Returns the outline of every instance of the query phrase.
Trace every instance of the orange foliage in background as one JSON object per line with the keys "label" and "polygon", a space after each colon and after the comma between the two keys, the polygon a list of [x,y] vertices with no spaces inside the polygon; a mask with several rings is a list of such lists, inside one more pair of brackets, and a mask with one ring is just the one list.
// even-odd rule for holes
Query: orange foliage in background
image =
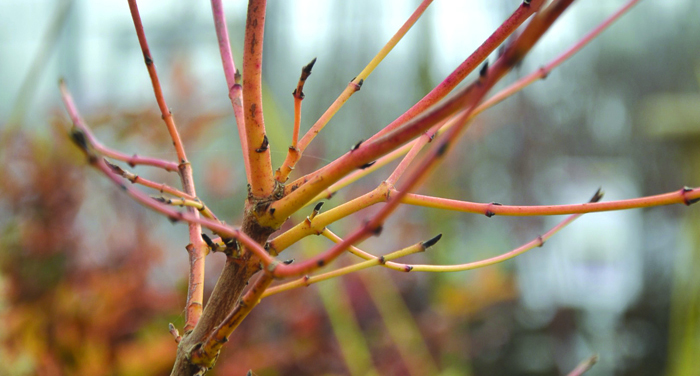
{"label": "orange foliage in background", "polygon": [[[112,217],[112,223],[105,227],[108,250],[86,249],[87,228],[80,222],[80,209],[86,199],[86,170],[76,162],[75,151],[61,132],[52,133],[50,139],[39,138],[19,130],[4,138],[1,154],[0,204],[10,215],[2,220],[0,267],[3,279],[3,308],[0,318],[3,323],[0,335],[0,355],[2,374],[79,375],[123,374],[136,373],[161,374],[168,371],[173,359],[172,339],[163,328],[167,323],[164,313],[176,312],[179,303],[175,291],[160,291],[149,284],[150,269],[160,261],[164,250],[151,237],[148,224],[131,206],[122,204],[120,198],[111,204],[103,202],[104,210],[120,214]],[[107,255],[104,259],[96,260],[91,251]],[[66,124],[56,124],[55,129],[65,129]],[[146,325],[160,320],[158,327]]]}

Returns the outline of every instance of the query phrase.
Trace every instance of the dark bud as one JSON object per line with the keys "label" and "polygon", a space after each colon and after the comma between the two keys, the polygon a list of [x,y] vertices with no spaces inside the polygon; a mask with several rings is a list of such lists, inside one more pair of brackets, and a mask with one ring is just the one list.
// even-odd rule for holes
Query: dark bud
{"label": "dark bud", "polygon": [[384,265],[386,262],[386,260],[384,256],[383,255],[378,258],[378,262],[382,265]]}
{"label": "dark bud", "polygon": [[290,260],[283,261],[283,264],[288,265],[292,264],[295,260],[294,259],[290,259]]}
{"label": "dark bud", "polygon": [[440,157],[446,153],[448,146],[448,142],[446,141],[441,145],[440,145],[438,150],[437,151],[437,156]]}
{"label": "dark bud", "polygon": [[320,267],[324,266],[325,265],[325,261],[322,259],[321,259],[317,261],[317,265]]}
{"label": "dark bud", "polygon": [[351,152],[357,150],[361,145],[364,141],[365,140],[360,140],[360,141],[356,143],[356,144],[352,146],[350,150]]}
{"label": "dark bud", "polygon": [[598,189],[593,196],[589,201],[591,203],[599,202],[602,198],[604,194],[604,193],[602,190],[602,188],[598,188]]}
{"label": "dark bud", "polygon": [[362,170],[370,167],[376,163],[376,161],[371,161],[373,162],[370,162],[360,166],[359,168],[362,169]]}
{"label": "dark bud", "polygon": [[542,247],[545,243],[545,242],[542,236],[538,236],[537,241],[538,239],[539,245],[538,243],[538,247]]}
{"label": "dark bud", "polygon": [[700,201],[700,198],[691,199],[687,198],[685,194],[688,192],[694,191],[692,190],[694,189],[686,186],[682,188],[684,203],[687,206],[689,206]]}
{"label": "dark bud", "polygon": [[441,239],[442,235],[443,234],[438,234],[438,235],[426,241],[421,243],[422,247],[425,249],[426,249],[433,246],[434,245]]}
{"label": "dark bud", "polygon": [[490,62],[486,61],[481,68],[479,74],[481,78],[486,77],[488,71],[489,63]]}
{"label": "dark bud", "polygon": [[493,202],[489,204],[492,204],[490,205],[498,206],[502,206],[502,204],[497,202]]}
{"label": "dark bud", "polygon": [[312,73],[312,69],[317,60],[316,56],[312,61],[303,67],[302,70],[301,80],[304,81]]}
{"label": "dark bud", "polygon": [[488,209],[485,213],[485,215],[489,218],[493,217],[495,214],[495,213],[489,210]]}
{"label": "dark bud", "polygon": [[84,151],[87,151],[88,147],[87,139],[86,138],[84,133],[80,130],[76,128],[73,128],[70,133],[70,136],[74,143],[80,148]]}
{"label": "dark bud", "polygon": [[318,202],[315,206],[313,210],[315,212],[319,212],[322,207],[324,204],[324,202],[322,201],[320,202]]}
{"label": "dark bud", "polygon": [[266,135],[264,135],[264,138],[260,148],[256,149],[256,152],[260,153],[264,152],[268,149],[269,143],[268,139]]}
{"label": "dark bud", "polygon": [[201,235],[202,238],[208,246],[209,248],[213,250],[217,248],[215,243],[209,238],[209,236],[203,233]]}
{"label": "dark bud", "polygon": [[276,210],[275,208],[270,208],[270,215],[274,215],[274,214]]}
{"label": "dark bud", "polygon": [[125,172],[121,167],[108,161],[106,158],[103,158],[103,161],[111,168],[113,172],[119,175],[123,176]]}
{"label": "dark bud", "polygon": [[381,233],[383,229],[383,226],[376,226],[372,231],[373,235],[375,236],[379,236]]}
{"label": "dark bud", "polygon": [[525,6],[529,6],[531,2],[531,0],[523,0],[523,5]]}

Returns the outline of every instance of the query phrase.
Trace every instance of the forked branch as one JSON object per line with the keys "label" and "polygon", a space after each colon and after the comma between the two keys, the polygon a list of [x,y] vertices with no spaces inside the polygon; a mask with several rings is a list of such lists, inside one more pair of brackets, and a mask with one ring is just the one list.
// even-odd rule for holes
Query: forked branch
{"label": "forked branch", "polygon": [[405,35],[421,16],[433,0],[423,0],[410,17],[395,34],[358,75],[351,81],[340,95],[303,137],[299,143],[295,148],[290,150],[283,164],[276,172],[276,178],[278,182],[282,183],[286,182],[290,174],[306,148],[315,137],[352,95],[356,92],[360,90],[364,82],[378,65]]}

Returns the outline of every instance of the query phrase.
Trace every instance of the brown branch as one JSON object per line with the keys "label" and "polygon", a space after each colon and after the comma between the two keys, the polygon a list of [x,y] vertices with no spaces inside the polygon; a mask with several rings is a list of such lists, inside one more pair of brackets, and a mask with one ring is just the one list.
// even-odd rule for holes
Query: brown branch
{"label": "brown branch", "polygon": [[201,344],[195,347],[191,352],[191,358],[192,363],[207,368],[211,368],[218,357],[218,354],[224,344],[228,342],[228,338],[238,326],[259,302],[263,294],[267,288],[272,282],[273,278],[266,274],[262,274],[256,281],[221,324],[212,331]]}

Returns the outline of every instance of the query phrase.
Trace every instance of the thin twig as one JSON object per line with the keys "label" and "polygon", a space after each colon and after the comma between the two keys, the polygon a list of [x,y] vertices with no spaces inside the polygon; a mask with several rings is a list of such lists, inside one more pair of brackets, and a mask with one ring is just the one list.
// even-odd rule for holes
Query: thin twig
{"label": "thin twig", "polygon": [[463,62],[444,80],[413,106],[398,118],[371,137],[368,141],[376,139],[414,118],[442,99],[450,92],[484,61],[494,51],[512,34],[536,11],[541,7],[543,0],[535,0],[528,3],[523,2],[507,20],[505,21]]}
{"label": "thin twig", "polygon": [[[293,265],[275,265],[270,272],[277,277],[303,275],[322,266],[335,259],[350,246],[364,239],[373,234],[378,235],[381,231],[383,222],[398,206],[403,195],[418,185],[446,153],[464,129],[473,110],[491,87],[501,78],[518,62],[523,58],[551,25],[574,0],[555,0],[546,8],[538,13],[519,37],[507,48],[503,54],[490,69],[484,71],[476,82],[469,86],[464,94],[468,104],[468,109],[441,141],[424,160],[422,164],[409,176],[396,196],[391,198],[388,202],[373,218],[347,237],[344,241],[326,251],[307,260]],[[402,126],[389,133],[386,137],[392,137],[397,133],[401,133],[406,130]],[[300,188],[292,194],[303,190],[309,183]],[[346,156],[360,150],[356,149]],[[380,146],[382,142],[374,142]],[[332,180],[328,185],[338,180]],[[318,193],[312,191],[314,195]]]}
{"label": "thin twig", "polygon": [[478,203],[426,196],[417,194],[407,194],[401,199],[402,203],[419,206],[472,213],[483,214],[489,217],[495,215],[518,216],[556,215],[612,211],[678,204],[692,205],[700,200],[700,188],[694,188],[684,187],[679,190],[662,194],[631,199],[603,202],[562,205],[520,206],[502,205],[498,203]]}
{"label": "thin twig", "polygon": [[[128,0],[130,10],[138,39],[152,84],[157,103],[179,159],[179,172],[184,191],[189,195],[196,197],[192,168],[186,156],[185,151],[171,112],[166,103],[156,70],[155,64],[148,45],[144,29],[137,5],[136,0]],[[187,248],[190,260],[189,286],[186,307],[186,321],[183,332],[187,333],[195,327],[202,313],[204,284],[205,257],[207,248],[201,237],[202,232],[200,224],[189,222],[189,244]],[[187,208],[195,218],[199,217],[198,211],[193,208]]]}
{"label": "thin twig", "polygon": [[[640,0],[631,0],[590,32],[566,51],[544,66],[502,90],[478,106],[474,111],[472,117],[476,116],[525,88],[540,79],[544,79],[550,72],[583,48]],[[417,140],[405,145],[382,157],[369,169],[356,171],[328,187],[310,202],[315,202],[321,199],[329,197],[342,188],[356,181],[408,152],[417,141]],[[286,186],[285,194],[287,194],[314,178],[319,171],[300,178]],[[450,123],[438,130],[439,135],[451,127],[457,114]]]}
{"label": "thin twig", "polygon": [[157,190],[162,193],[167,193],[171,195],[192,200],[196,200],[197,198],[177,189],[163,183],[159,183],[143,178],[140,176],[124,169],[117,165],[105,160],[105,161],[112,169],[115,173],[123,177],[132,183],[142,185]]}
{"label": "thin twig", "polygon": [[567,376],[580,376],[587,372],[589,370],[596,364],[598,360],[598,355],[594,355],[581,362],[575,369],[570,372]]}
{"label": "thin twig", "polygon": [[293,92],[294,102],[294,117],[293,134],[291,148],[296,149],[298,142],[299,132],[301,120],[301,108],[302,102],[305,97],[303,90],[306,81],[312,72],[312,69],[317,59],[315,57],[310,63],[303,67],[297,86]]}
{"label": "thin twig", "polygon": [[276,178],[278,182],[282,183],[286,181],[306,148],[315,137],[345,103],[355,92],[359,91],[364,82],[378,65],[388,54],[410,29],[421,16],[433,0],[423,0],[409,18],[386,44],[357,76],[350,82],[339,96],[302,138],[297,147],[289,152],[283,164],[276,173]]}
{"label": "thin twig", "polygon": [[315,283],[345,275],[374,266],[379,266],[391,260],[395,259],[426,250],[425,242],[421,242],[405,248],[385,255],[378,258],[372,258],[362,262],[328,272],[313,276],[305,276],[294,281],[275,286],[267,290],[262,296],[263,298],[268,296],[295,288],[308,286]]}
{"label": "thin twig", "polygon": [[314,234],[321,234],[326,226],[370,206],[380,202],[385,202],[389,191],[387,185],[383,184],[372,191],[315,216],[313,219],[308,217],[302,222],[284,232],[267,243],[271,254],[276,255],[293,244],[305,237]]}
{"label": "thin twig", "polygon": [[195,208],[205,217],[214,220],[219,221],[215,215],[201,200],[197,199],[192,200],[184,198],[176,198],[154,197],[154,199],[165,204],[173,206],[187,207],[191,207]]}
{"label": "thin twig", "polygon": [[251,181],[251,168],[249,160],[245,123],[245,118],[243,110],[242,88],[240,83],[241,79],[240,74],[236,68],[231,50],[224,9],[221,0],[211,0],[212,11],[221,58],[229,95],[232,105],[242,151],[247,180]]}
{"label": "thin twig", "polygon": [[180,171],[177,163],[154,158],[146,158],[135,155],[129,156],[123,153],[108,148],[101,144],[87,126],[82,118],[78,113],[72,98],[65,87],[65,84],[62,79],[59,83],[60,89],[64,96],[64,100],[67,110],[75,128],[79,130],[94,152],[102,156],[107,157],[127,163],[131,166],[142,165],[146,165],[163,169],[167,171]]}
{"label": "thin twig", "polygon": [[[381,258],[366,252],[354,246],[348,247],[348,252],[356,256],[366,260],[380,259]],[[404,272],[409,272],[411,269],[410,265],[388,261],[381,265],[393,270]],[[325,228],[322,235],[331,240],[335,243],[339,243],[343,240],[340,237],[327,228]]]}

